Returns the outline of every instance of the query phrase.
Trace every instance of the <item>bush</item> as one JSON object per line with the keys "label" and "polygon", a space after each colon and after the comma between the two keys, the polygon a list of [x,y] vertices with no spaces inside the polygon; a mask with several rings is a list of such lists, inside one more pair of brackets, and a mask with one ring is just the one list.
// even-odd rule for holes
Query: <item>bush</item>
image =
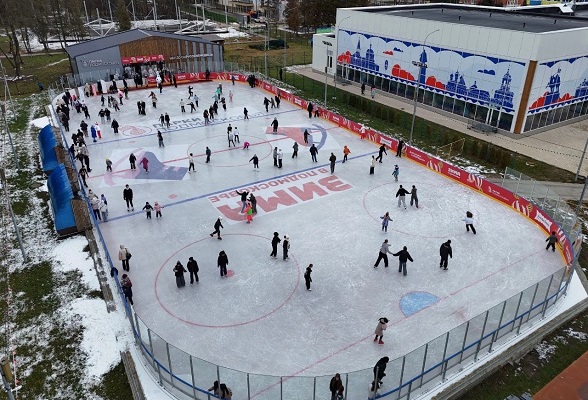
{"label": "bush", "polygon": [[[282,39],[273,39],[268,41],[268,50],[284,49],[285,41]],[[265,43],[260,43],[262,44],[255,44],[249,45],[250,48],[262,51],[266,50],[265,49]],[[286,43],[286,48],[290,47]]]}

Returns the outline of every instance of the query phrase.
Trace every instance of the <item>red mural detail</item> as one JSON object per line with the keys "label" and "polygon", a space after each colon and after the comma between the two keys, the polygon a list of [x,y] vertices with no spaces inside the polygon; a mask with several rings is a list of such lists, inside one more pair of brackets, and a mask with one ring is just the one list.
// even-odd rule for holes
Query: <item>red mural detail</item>
{"label": "red mural detail", "polygon": [[438,89],[445,90],[445,84],[444,84],[440,81],[437,80],[436,77],[432,76],[430,76],[426,79],[425,83],[427,86],[436,88]]}
{"label": "red mural detail", "polygon": [[339,55],[338,54],[337,61],[340,63],[350,64],[351,62],[351,53],[348,51],[346,51],[346,52]]}
{"label": "red mural detail", "polygon": [[392,56],[394,54],[392,50],[387,50],[383,52],[384,54]]}
{"label": "red mural detail", "polygon": [[415,80],[414,76],[407,71],[401,68],[399,64],[395,64],[392,68],[391,72],[392,76],[407,80],[415,81]]}

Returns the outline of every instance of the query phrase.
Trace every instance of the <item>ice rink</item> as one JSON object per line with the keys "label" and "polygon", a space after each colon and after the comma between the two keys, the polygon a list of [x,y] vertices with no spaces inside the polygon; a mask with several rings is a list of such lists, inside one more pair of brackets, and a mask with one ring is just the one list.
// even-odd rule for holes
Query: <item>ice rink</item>
{"label": "ice rink", "polygon": [[[187,86],[165,87],[154,110],[146,90],[130,92],[120,111],[112,113],[122,127],[116,136],[108,124],[102,124],[103,139],[89,145],[92,171],[87,185],[96,193],[108,197],[109,222],[99,224],[113,259],[117,260],[119,244],[125,244],[133,255],[130,262],[136,312],[147,325],[169,343],[194,356],[222,366],[256,374],[314,376],[371,368],[380,357],[395,359],[499,303],[559,269],[564,263],[559,253],[545,252],[545,235],[538,227],[511,209],[416,164],[388,153],[369,176],[370,157],[377,154],[377,146],[320,118],[309,119],[306,111],[286,102],[266,113],[262,101],[270,94],[241,83],[222,82],[228,107],[209,125],[204,126],[202,112],[209,105],[218,82],[191,84],[201,101],[196,113],[180,113],[179,99],[187,100]],[[398,258],[390,255],[390,267],[373,267],[382,243],[387,237],[394,253],[406,246],[415,262],[408,262],[408,276],[398,273]],[[191,284],[186,273],[187,287],[177,288],[172,268],[179,259],[185,267],[190,255],[198,262],[200,282]],[[250,225],[246,223],[236,191],[246,188],[256,194],[258,212]],[[418,188],[419,207],[398,208],[395,196],[399,185]],[[284,262],[280,245],[277,259],[270,258],[272,232],[290,235],[290,259]],[[453,253],[448,272],[439,269],[439,246],[451,238]],[[146,201],[163,203],[163,218],[148,220],[141,209]],[[373,343],[373,333],[380,316],[391,320],[382,345]],[[171,129],[162,129],[165,147],[159,147],[156,135],[161,112],[171,115]],[[229,255],[229,277],[221,278],[215,260],[222,249]],[[303,137],[305,128],[312,134],[309,141],[319,147],[318,163],[313,163]],[[128,212],[121,193],[127,183],[134,190],[134,212]],[[229,149],[226,130],[229,123],[240,131],[240,144]],[[477,234],[467,233],[463,219],[467,210],[473,212]],[[99,122],[100,101],[98,96],[87,101],[94,122]],[[276,146],[284,151],[284,168],[273,167],[272,150]],[[210,237],[217,216],[223,215],[222,241]],[[303,274],[308,264],[313,263],[312,291],[306,291]],[[381,217],[388,210],[392,218],[387,233],[381,231]],[[147,102],[147,116],[138,116],[136,100]],[[128,158],[131,151],[137,156],[137,171],[130,171]],[[73,110],[70,125],[74,131],[83,118]],[[188,172],[188,153],[195,154],[196,172]],[[332,151],[337,157],[335,173],[330,173],[328,159]],[[260,170],[255,172],[249,159],[256,153],[260,160]],[[343,145],[352,150],[347,163],[341,163]],[[143,171],[139,162],[145,156],[150,160],[148,175]],[[270,124],[276,116],[279,122],[278,134],[272,134]],[[391,175],[395,163],[401,168],[398,183]],[[113,173],[106,173],[105,158],[113,160]],[[291,158],[294,141],[300,145],[298,158]],[[205,164],[205,147],[212,150],[211,162]],[[249,120],[243,120],[243,107],[249,110]],[[250,149],[242,149],[244,141],[250,142]],[[229,103],[229,89],[235,94]]]}

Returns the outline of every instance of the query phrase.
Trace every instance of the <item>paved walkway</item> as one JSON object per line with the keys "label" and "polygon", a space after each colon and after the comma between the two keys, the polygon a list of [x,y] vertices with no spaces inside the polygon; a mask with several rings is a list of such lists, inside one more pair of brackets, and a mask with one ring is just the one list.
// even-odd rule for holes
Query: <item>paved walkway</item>
{"label": "paved walkway", "polygon": [[588,400],[588,351],[560,374],[533,396],[533,400]]}
{"label": "paved walkway", "polygon": [[[485,134],[468,130],[466,122],[420,107],[416,110],[418,116],[468,135],[497,145],[575,173],[578,167],[584,146],[588,137],[588,119],[544,132],[527,136],[521,135]],[[389,93],[377,91],[375,101],[389,106],[396,109],[412,112],[413,105],[411,101],[393,96]],[[292,69],[292,71],[321,82],[325,81],[324,74],[313,71],[310,67]],[[360,94],[359,84],[354,82],[350,85],[337,85],[338,89],[353,93]],[[585,157],[580,175],[588,176],[588,157]],[[329,78],[329,85],[333,85],[333,80]]]}
{"label": "paved walkway", "polygon": [[[578,200],[581,194],[584,185],[579,183],[569,183],[555,182],[541,181],[541,185],[548,187],[550,189],[565,199]],[[503,179],[497,178],[488,178],[488,180],[494,183],[501,185]],[[585,199],[583,200],[588,200],[588,190],[585,194]]]}

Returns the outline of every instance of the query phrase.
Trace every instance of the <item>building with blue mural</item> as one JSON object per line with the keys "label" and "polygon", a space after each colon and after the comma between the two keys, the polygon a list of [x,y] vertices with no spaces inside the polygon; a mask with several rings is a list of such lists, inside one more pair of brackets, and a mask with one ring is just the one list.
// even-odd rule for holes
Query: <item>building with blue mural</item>
{"label": "building with blue mural", "polygon": [[[474,120],[509,132],[520,133],[534,130],[585,116],[588,112],[588,19],[547,15],[530,15],[499,8],[436,3],[434,4],[338,9],[333,54],[336,61],[329,71],[351,81],[362,82],[394,95],[412,100],[418,87],[418,101],[423,104],[468,120]],[[318,44],[322,41],[314,38],[313,69],[324,71],[325,50]]]}

